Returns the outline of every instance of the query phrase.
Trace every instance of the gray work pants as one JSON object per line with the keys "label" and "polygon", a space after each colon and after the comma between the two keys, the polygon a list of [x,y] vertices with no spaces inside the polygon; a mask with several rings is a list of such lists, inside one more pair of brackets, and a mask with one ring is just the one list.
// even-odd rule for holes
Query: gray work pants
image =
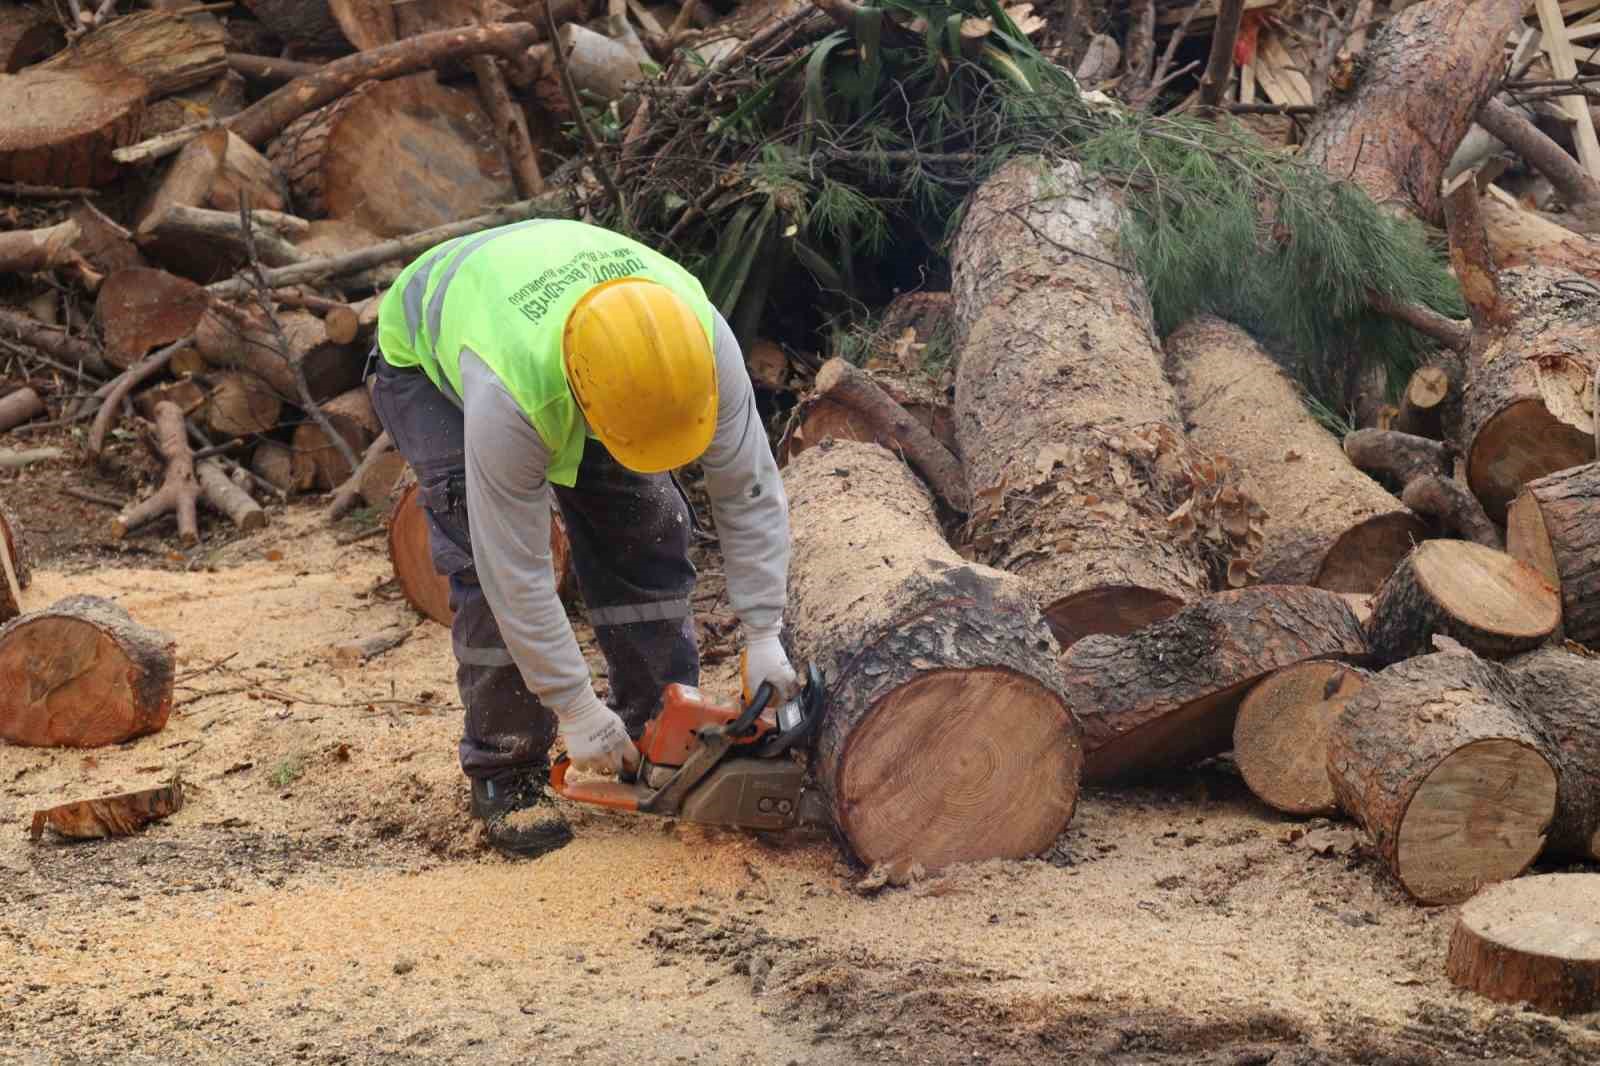
{"label": "gray work pants", "polygon": [[[609,670],[610,706],[619,713],[635,738],[658,708],[666,683],[698,684],[699,658],[689,603],[697,575],[687,555],[692,518],[686,499],[668,474],[644,475],[623,468],[596,439],[587,440],[574,488],[552,487],[569,539],[576,580]],[[465,708],[464,732],[459,747],[461,766],[469,777],[489,777],[515,770],[541,772],[556,734],[555,716],[530,692],[505,645],[474,568],[465,493],[464,424],[462,412],[421,373],[391,367],[379,357],[373,398],[376,414],[419,480],[418,495],[428,521],[432,560],[437,571],[449,579],[458,688]],[[635,609],[647,604],[683,604],[677,618],[627,622],[628,615],[660,615],[671,611]]]}

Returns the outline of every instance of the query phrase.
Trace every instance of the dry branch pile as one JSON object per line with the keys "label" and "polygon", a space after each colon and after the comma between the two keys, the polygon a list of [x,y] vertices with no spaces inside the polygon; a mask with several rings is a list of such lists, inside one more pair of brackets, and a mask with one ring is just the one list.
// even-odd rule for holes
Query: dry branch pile
{"label": "dry branch pile", "polygon": [[[17,309],[0,312],[0,349],[26,372],[0,395],[0,433],[89,422],[88,456],[139,455],[156,482],[114,520],[118,537],[170,512],[185,545],[204,536],[202,502],[247,530],[289,495],[330,492],[332,520],[363,507],[384,516],[400,589],[424,617],[451,620],[412,480],[372,412],[367,375],[377,302],[402,262],[439,242],[531,216],[584,217],[628,231],[686,262],[738,334],[791,491],[795,546],[789,638],[832,674],[835,701],[812,762],[844,844],[861,860],[908,866],[1041,851],[1071,819],[1080,783],[1171,772],[1229,750],[1262,801],[1292,815],[1341,812],[1363,824],[1399,886],[1422,902],[1455,902],[1550,853],[1600,859],[1600,723],[1592,712],[1600,629],[1600,245],[1600,151],[1588,102],[1599,67],[1573,53],[1564,20],[1593,19],[1600,3],[1503,0],[1137,5],[1122,43],[1026,4],[753,0],[720,17],[712,7],[520,0],[479,5],[253,1],[223,15],[164,2],[63,27],[30,3],[0,33],[0,191],[20,204],[0,242]],[[92,611],[88,621],[24,616],[0,632],[0,669],[27,670],[26,635],[51,625],[83,644],[92,668],[161,674],[153,648]],[[1451,970],[1464,985],[1571,1008],[1533,976],[1496,979],[1488,929],[1473,919]],[[163,712],[145,684],[93,733],[134,736]],[[61,323],[29,314],[48,278],[69,296]],[[0,614],[18,608],[22,556],[10,551]],[[41,735],[37,708],[4,717],[17,737]]]}

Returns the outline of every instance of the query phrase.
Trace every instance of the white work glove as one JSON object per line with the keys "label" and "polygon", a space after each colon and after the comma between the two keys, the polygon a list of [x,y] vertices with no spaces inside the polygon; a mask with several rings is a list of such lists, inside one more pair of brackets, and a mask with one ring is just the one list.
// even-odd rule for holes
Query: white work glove
{"label": "white work glove", "polygon": [[573,767],[580,771],[617,773],[625,766],[631,770],[639,764],[639,754],[619,716],[591,693],[588,701],[577,713],[561,720],[558,731],[565,743]]}
{"label": "white work glove", "polygon": [[741,655],[741,678],[744,702],[750,703],[762,682],[770,682],[776,692],[771,705],[775,707],[794,698],[801,691],[800,679],[791,665],[778,637],[781,625],[767,629],[747,632],[748,643]]}

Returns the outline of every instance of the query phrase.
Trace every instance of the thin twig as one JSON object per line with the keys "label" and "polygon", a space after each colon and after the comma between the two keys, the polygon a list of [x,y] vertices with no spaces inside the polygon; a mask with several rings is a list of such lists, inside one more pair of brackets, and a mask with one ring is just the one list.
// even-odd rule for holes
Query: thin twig
{"label": "thin twig", "polygon": [[1169,74],[1176,51],[1186,38],[1190,24],[1205,0],[1196,0],[1185,12],[1182,20],[1170,38],[1167,46],[1153,72],[1150,85],[1144,89],[1135,105],[1141,109],[1145,108],[1168,82],[1194,68],[1198,63],[1190,63],[1180,71]]}
{"label": "thin twig", "polygon": [[90,457],[98,458],[103,450],[105,436],[134,388],[166,367],[177,352],[186,348],[192,343],[193,337],[185,337],[152,353],[123,372],[118,378],[111,382],[89,432],[86,446]]}
{"label": "thin twig", "polygon": [[61,494],[88,502],[106,506],[118,511],[123,508],[125,502],[110,497],[69,486],[57,489]]}
{"label": "thin twig", "polygon": [[574,120],[587,147],[589,157],[601,181],[618,210],[624,232],[632,232],[632,226],[627,203],[600,151],[600,147],[589,125],[573,80],[564,47],[561,41],[551,5],[546,2],[544,9],[548,30],[548,36],[568,104],[573,113]]}

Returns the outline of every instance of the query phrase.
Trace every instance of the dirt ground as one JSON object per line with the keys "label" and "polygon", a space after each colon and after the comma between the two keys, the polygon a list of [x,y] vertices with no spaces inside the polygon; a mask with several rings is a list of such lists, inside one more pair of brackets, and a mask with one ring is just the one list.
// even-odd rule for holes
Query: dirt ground
{"label": "dirt ground", "polygon": [[[173,552],[170,519],[118,547],[101,532],[111,509],[60,494],[68,484],[123,499],[130,484],[95,481],[70,459],[0,480],[0,493],[34,533],[38,567],[25,605],[37,609],[75,592],[105,595],[178,640],[178,704],[164,732],[93,752],[0,748],[0,1063],[496,1063],[527,1062],[763,1064],[1260,1063],[1600,1062],[1600,1015],[1561,1020],[1489,1003],[1453,989],[1442,973],[1454,908],[1421,908],[1405,901],[1347,824],[1299,823],[1262,808],[1223,761],[1149,788],[1087,792],[1070,829],[1045,860],[985,863],[870,895],[826,835],[768,838],[575,810],[576,842],[536,862],[507,861],[486,848],[469,817],[455,752],[460,716],[447,631],[416,616],[395,593],[381,536],[349,541],[370,514],[328,528],[313,502],[274,510],[267,530],[242,539],[207,515],[199,548]],[[178,775],[188,791],[184,810],[134,837],[79,845],[26,839],[36,807],[165,782]],[[327,647],[398,623],[414,627],[403,645],[361,665],[332,661]],[[708,646],[724,651],[725,609],[708,593]],[[733,662],[708,662],[706,688],[733,691]]]}

